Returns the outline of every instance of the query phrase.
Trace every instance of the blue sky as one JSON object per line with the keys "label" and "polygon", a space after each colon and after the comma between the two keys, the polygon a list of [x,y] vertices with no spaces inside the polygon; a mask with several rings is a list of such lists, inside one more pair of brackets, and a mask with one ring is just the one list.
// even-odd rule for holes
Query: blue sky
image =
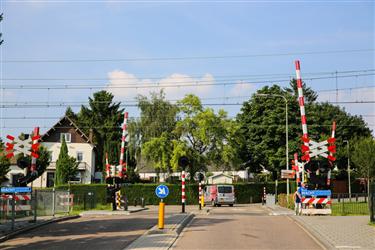
{"label": "blue sky", "polygon": [[[349,77],[338,77],[338,88],[354,88],[339,91],[338,101],[375,101],[375,88],[357,88],[365,86],[374,86],[374,71],[360,72],[360,70],[374,70],[374,3],[370,1],[341,2],[337,1],[309,1],[229,2],[164,2],[86,1],[75,2],[69,1],[1,1],[1,11],[5,14],[1,26],[4,42],[1,48],[1,66],[2,102],[10,105],[1,110],[1,137],[32,131],[33,126],[40,126],[43,133],[64,114],[67,104],[81,104],[87,102],[88,96],[101,88],[112,91],[116,99],[126,104],[138,94],[146,94],[158,88],[142,87],[156,84],[160,86],[191,83],[195,86],[170,88],[166,89],[167,98],[173,100],[191,92],[209,100],[203,102],[218,103],[242,102],[257,89],[272,82],[286,87],[287,81],[280,82],[275,79],[287,79],[295,74],[293,61],[300,58],[302,75],[308,85],[316,90],[336,89],[336,78],[308,80],[309,77],[335,76],[334,72],[357,71]],[[342,104],[350,113],[363,115],[371,128],[375,129],[375,108],[373,104]],[[223,56],[219,59],[157,60],[137,60],[82,62],[74,61],[84,59],[113,59],[202,57]],[[318,91],[321,101],[336,101],[336,92]],[[371,48],[371,51],[336,53],[297,54],[304,52],[362,50]],[[239,110],[241,106],[223,106],[233,117]],[[42,89],[9,89],[19,85],[28,86],[42,85]],[[10,62],[15,60],[56,60],[61,62]],[[138,111],[133,107],[128,107],[131,116],[138,116]],[[130,84],[136,85],[140,88],[115,88]],[[204,85],[204,83],[229,83],[226,85]],[[82,89],[71,89],[78,85],[90,86]],[[15,105],[27,104],[28,108],[16,108]],[[69,85],[67,89],[53,89],[62,85]],[[231,56],[262,55],[237,58]],[[44,104],[33,108],[31,104]],[[294,54],[281,56],[284,52]],[[73,106],[75,112],[80,108]],[[332,72],[324,75],[320,72]],[[276,77],[269,74],[281,74]]]}

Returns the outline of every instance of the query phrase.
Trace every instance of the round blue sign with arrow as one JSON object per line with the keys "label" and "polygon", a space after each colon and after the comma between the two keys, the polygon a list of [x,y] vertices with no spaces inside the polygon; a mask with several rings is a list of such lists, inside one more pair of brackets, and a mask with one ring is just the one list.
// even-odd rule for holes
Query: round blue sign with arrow
{"label": "round blue sign with arrow", "polygon": [[167,197],[169,193],[169,190],[167,186],[165,185],[160,185],[156,187],[155,192],[156,196],[161,199],[163,199]]}

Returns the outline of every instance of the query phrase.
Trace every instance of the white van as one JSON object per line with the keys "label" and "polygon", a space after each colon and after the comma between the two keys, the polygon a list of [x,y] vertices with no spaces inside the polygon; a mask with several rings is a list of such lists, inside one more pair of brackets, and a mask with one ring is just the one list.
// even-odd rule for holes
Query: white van
{"label": "white van", "polygon": [[205,204],[210,204],[213,206],[217,206],[226,205],[233,206],[236,200],[235,197],[234,190],[234,186],[232,185],[224,185],[218,184],[216,185],[209,185],[205,187],[204,188],[204,200]]}

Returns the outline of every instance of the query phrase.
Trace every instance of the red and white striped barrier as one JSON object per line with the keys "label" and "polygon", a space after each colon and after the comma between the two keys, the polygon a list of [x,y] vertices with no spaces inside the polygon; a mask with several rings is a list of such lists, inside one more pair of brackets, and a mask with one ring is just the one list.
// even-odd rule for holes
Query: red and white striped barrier
{"label": "red and white striped barrier", "polygon": [[[327,140],[318,143],[308,138],[307,126],[307,122],[304,104],[303,87],[300,70],[300,62],[295,60],[296,71],[297,85],[299,102],[301,117],[301,119],[303,134],[302,138],[304,145],[300,146],[303,154],[304,155],[300,158],[304,161],[309,162],[311,157],[317,156],[321,156],[331,161],[335,161],[336,160],[333,155],[336,151],[336,146],[334,145],[335,139],[335,133],[336,125],[334,121],[332,128],[332,133],[331,137]],[[328,156],[327,152],[331,152]],[[331,144],[328,147],[327,144]]]}
{"label": "red and white striped barrier", "polygon": [[127,136],[126,132],[127,126],[128,112],[125,112],[124,115],[123,129],[122,133],[121,144],[121,149],[119,165],[119,171],[118,176],[121,178],[123,178],[124,173],[122,173],[126,171],[126,162],[124,162],[125,145],[125,141]]}
{"label": "red and white striped barrier", "polygon": [[110,165],[108,161],[108,155],[106,152],[106,159],[105,157],[106,163],[106,178],[107,178],[111,177],[110,170]]}
{"label": "red and white striped barrier", "polygon": [[31,147],[32,151],[33,155],[32,153],[31,165],[31,169],[30,169],[32,173],[36,171],[36,163],[38,156],[37,152],[38,150],[39,144],[38,142],[40,137],[39,134],[39,127],[35,127],[34,130],[34,135],[32,139],[32,145]]}
{"label": "red and white striped barrier", "polygon": [[185,211],[185,203],[186,199],[185,192],[185,172],[186,171],[182,170],[181,179],[182,186],[181,189],[182,193],[181,194],[182,210],[183,214]]}
{"label": "red and white striped barrier", "polygon": [[302,204],[331,204],[331,200],[328,198],[302,198]]}
{"label": "red and white striped barrier", "polygon": [[13,199],[14,196],[14,200],[19,201],[25,200],[27,201],[31,200],[31,195],[2,195],[1,194],[0,199],[5,200],[9,200]]}

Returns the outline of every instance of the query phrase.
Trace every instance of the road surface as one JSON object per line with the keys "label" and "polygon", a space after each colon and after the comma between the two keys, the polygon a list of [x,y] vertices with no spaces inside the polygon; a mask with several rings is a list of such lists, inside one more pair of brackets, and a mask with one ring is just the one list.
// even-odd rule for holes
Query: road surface
{"label": "road surface", "polygon": [[289,217],[285,216],[269,216],[268,211],[260,205],[236,205],[233,207],[228,207],[224,206],[220,207],[210,208],[210,212],[198,215],[184,231],[174,245],[173,250],[186,249],[322,249],[316,242]]}
{"label": "road surface", "polygon": [[156,211],[146,211],[132,215],[92,217],[83,217],[76,219],[46,225],[24,234],[22,234],[13,239],[7,241],[0,244],[0,249],[44,250],[73,250],[77,249],[84,250],[84,249],[97,250],[105,249],[112,250],[122,250],[133,241],[140,236],[147,230],[157,223],[157,215]]}

